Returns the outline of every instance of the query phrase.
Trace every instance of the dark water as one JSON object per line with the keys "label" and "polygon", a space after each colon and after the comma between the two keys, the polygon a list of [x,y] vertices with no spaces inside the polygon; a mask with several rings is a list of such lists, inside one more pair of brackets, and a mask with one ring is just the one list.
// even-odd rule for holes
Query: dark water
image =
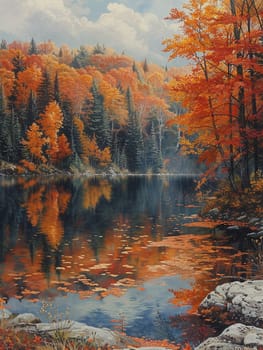
{"label": "dark water", "polygon": [[195,178],[178,176],[133,177],[109,179],[101,177],[69,179],[61,178],[1,180],[0,197],[0,296],[12,312],[33,312],[43,320],[73,319],[95,326],[123,330],[130,335],[155,339],[168,339],[177,343],[188,341],[195,345],[217,331],[199,318],[196,312],[201,299],[218,284],[225,282],[225,278],[263,278],[259,263],[259,257],[246,240],[215,233],[211,229],[190,227],[184,225],[197,220],[197,215],[201,208],[201,204],[195,194]]}

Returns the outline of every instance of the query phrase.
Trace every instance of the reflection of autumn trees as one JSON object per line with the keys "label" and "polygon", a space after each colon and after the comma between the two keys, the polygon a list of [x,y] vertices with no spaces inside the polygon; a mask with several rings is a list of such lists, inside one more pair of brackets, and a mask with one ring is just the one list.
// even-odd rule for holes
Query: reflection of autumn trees
{"label": "reflection of autumn trees", "polygon": [[[170,271],[173,270],[184,279],[191,281],[191,288],[184,290],[171,291],[174,295],[172,302],[176,305],[186,305],[190,306],[189,313],[196,313],[201,301],[221,280],[222,276],[236,277],[237,279],[241,276],[250,279],[253,275],[253,269],[248,258],[249,252],[241,252],[236,249],[221,242],[217,245],[210,235],[188,235],[184,236],[166,238],[163,242],[159,242],[153,245],[161,247],[165,247],[165,253],[166,259],[165,264]],[[163,269],[163,264],[158,267]]]}
{"label": "reflection of autumn trees", "polygon": [[54,186],[48,189],[43,186],[29,194],[28,198],[24,204],[24,206],[26,209],[27,215],[30,222],[33,227],[38,227],[41,233],[46,236],[50,245],[54,247],[58,246],[62,238],[64,230],[60,215],[64,213],[68,205],[70,198],[70,193],[63,191],[59,192],[57,188]]}
{"label": "reflection of autumn trees", "polygon": [[100,199],[103,197],[108,201],[110,201],[111,197],[111,186],[107,180],[103,179],[92,184],[89,182],[85,182],[83,186],[83,207],[86,209],[92,208],[95,209]]}
{"label": "reflection of autumn trees", "polygon": [[[57,293],[66,292],[78,293],[82,298],[98,293],[102,297],[109,294],[120,295],[129,287],[139,286],[143,281],[165,275],[179,275],[183,279],[190,281],[191,289],[179,291],[172,291],[171,303],[178,305],[190,305],[193,313],[202,299],[218,282],[217,278],[223,273],[228,275],[235,264],[239,262],[242,267],[242,272],[246,271],[247,277],[252,276],[252,270],[249,264],[242,265],[240,260],[243,255],[233,250],[228,256],[224,246],[215,247],[212,238],[207,235],[186,235],[168,238],[161,240],[161,230],[153,242],[152,231],[152,224],[149,219],[145,219],[145,225],[137,227],[136,234],[130,236],[130,222],[120,217],[117,225],[97,238],[98,248],[94,250],[92,234],[77,236],[70,242],[64,242],[62,252],[52,249],[42,252],[40,246],[36,253],[37,258],[33,265],[27,261],[25,252],[23,252],[19,246],[14,249],[15,256],[23,256],[23,266],[26,272],[13,274],[18,280],[23,280],[26,293],[20,297],[32,298],[37,296],[30,291],[36,291],[35,279],[30,279],[31,274],[40,276],[38,272],[44,259],[43,253],[49,254],[49,262],[52,263],[52,254],[54,259],[60,259],[58,266],[51,265],[48,274],[50,286],[56,287]],[[16,285],[10,275],[5,273],[3,277],[4,282],[12,291],[11,295],[16,293]],[[45,281],[46,273],[42,284],[37,283],[39,294],[44,293],[48,287]],[[14,270],[14,261],[10,255],[6,267],[10,271]],[[52,193],[53,198],[57,204],[57,194]],[[58,230],[58,239],[60,234]]]}
{"label": "reflection of autumn trees", "polygon": [[60,215],[58,199],[59,195],[56,189],[52,190],[52,189],[47,193],[44,204],[44,209],[42,213],[40,224],[39,229],[40,227],[40,232],[47,236],[48,241],[52,247],[57,247],[60,242],[63,235],[63,228],[61,220],[59,216]]}
{"label": "reflection of autumn trees", "polygon": [[26,200],[25,206],[27,213],[28,218],[33,227],[36,227],[39,221],[40,216],[43,210],[43,206],[42,197],[44,190],[44,189],[42,186],[39,190],[30,194],[27,201]]}
{"label": "reflection of autumn trees", "polygon": [[[67,179],[43,180],[21,178],[16,186],[6,186],[0,198],[0,212],[3,218],[1,222],[2,236],[1,258],[4,263],[1,266],[1,294],[10,297],[25,298],[33,300],[46,295],[54,296],[60,293],[77,293],[84,298],[97,293],[100,298],[109,294],[120,295],[131,287],[139,286],[146,280],[163,276],[177,276],[189,282],[189,290],[171,291],[171,303],[175,305],[188,305],[193,313],[204,295],[215,286],[223,275],[234,275],[249,278],[256,272],[248,260],[254,256],[252,252],[244,254],[237,248],[228,248],[225,240],[216,241],[211,235],[189,234],[166,237],[182,214],[189,215],[194,208],[186,205],[193,202],[186,193],[191,192],[191,184],[180,190],[182,182],[174,183],[171,178],[165,180],[134,178],[109,181],[101,176],[94,179],[77,178],[73,181]],[[6,203],[10,217],[3,210],[2,200]],[[176,205],[182,203],[186,206]]]}

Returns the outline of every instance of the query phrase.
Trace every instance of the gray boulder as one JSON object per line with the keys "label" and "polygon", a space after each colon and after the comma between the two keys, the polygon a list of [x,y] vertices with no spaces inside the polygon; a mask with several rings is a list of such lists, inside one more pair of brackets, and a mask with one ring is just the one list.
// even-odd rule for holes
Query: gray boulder
{"label": "gray boulder", "polygon": [[263,236],[263,230],[262,230],[258,232],[252,232],[247,234],[247,237],[252,238],[262,238]]}
{"label": "gray boulder", "polygon": [[208,215],[212,217],[213,218],[219,217],[218,216],[220,212],[221,211],[217,208],[212,208],[214,209],[209,210]]}
{"label": "gray boulder", "polygon": [[81,338],[92,339],[94,343],[99,346],[102,346],[107,344],[111,346],[115,346],[120,345],[121,341],[120,337],[114,332],[108,329],[92,327],[80,322],[72,321],[61,321],[53,323],[41,323],[36,325],[37,332],[43,333],[47,333],[51,334],[58,331],[63,331],[68,338]]}
{"label": "gray boulder", "polygon": [[9,310],[4,308],[5,309],[1,309],[0,312],[0,320],[7,319],[9,319],[10,318],[12,314]]}
{"label": "gray boulder", "polygon": [[57,336],[58,333],[66,339],[76,339],[91,340],[94,346],[98,347],[102,346],[107,345],[120,348],[120,347],[124,348],[127,344],[131,344],[138,345],[130,338],[120,333],[109,330],[110,329],[93,327],[80,322],[68,320],[63,320],[58,322],[46,323],[16,323],[16,329],[23,330],[30,333],[44,335]]}
{"label": "gray boulder", "polygon": [[229,231],[236,231],[240,230],[240,226],[236,225],[231,225],[233,226],[228,226],[227,229]]}
{"label": "gray boulder", "polygon": [[25,313],[23,314],[19,314],[8,323],[13,326],[18,326],[22,324],[29,324],[40,323],[40,319],[35,316],[34,314],[30,313]]}
{"label": "gray boulder", "polygon": [[238,221],[242,221],[246,219],[247,219],[247,215],[245,214],[243,215],[238,217],[237,219]]}
{"label": "gray boulder", "polygon": [[199,307],[199,313],[216,320],[222,320],[222,314],[227,321],[232,320],[237,320],[249,325],[259,326],[263,326],[263,280],[257,280],[253,281],[249,280],[244,282],[235,282],[227,283],[217,286],[214,291],[208,294]]}
{"label": "gray boulder", "polygon": [[240,350],[251,349],[257,350],[259,347],[263,346],[263,329],[251,326],[247,326],[241,323],[237,323],[232,325],[224,330],[219,336],[209,338],[205,341],[195,348],[195,350],[231,350],[236,349]]}
{"label": "gray boulder", "polygon": [[249,220],[249,224],[253,225],[257,224],[260,220],[259,218],[255,217],[254,217]]}

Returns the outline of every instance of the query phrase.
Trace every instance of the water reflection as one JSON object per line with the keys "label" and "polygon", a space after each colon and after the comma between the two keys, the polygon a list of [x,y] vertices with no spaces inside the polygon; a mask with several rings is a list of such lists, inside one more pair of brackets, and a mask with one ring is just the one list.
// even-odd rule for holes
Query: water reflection
{"label": "water reflection", "polygon": [[[131,335],[161,338],[180,339],[184,334],[194,342],[200,341],[203,333],[212,332],[193,316],[189,318],[188,314],[194,315],[201,300],[215,285],[222,282],[224,276],[262,277],[262,272],[256,262],[256,253],[252,249],[248,250],[248,242],[227,237],[215,237],[212,232],[200,230],[194,234],[186,227],[181,226],[196,219],[196,214],[200,208],[194,196],[194,182],[192,178],[164,177],[134,177],[107,179],[102,177],[69,179],[19,179],[16,183],[2,182],[0,197],[0,231],[1,237],[0,292],[13,312],[27,312],[32,311],[39,315],[42,301],[48,299],[63,310],[67,304],[70,311],[69,318],[87,322],[92,325],[112,327],[121,326]],[[195,335],[187,333],[194,321],[199,330]]]}

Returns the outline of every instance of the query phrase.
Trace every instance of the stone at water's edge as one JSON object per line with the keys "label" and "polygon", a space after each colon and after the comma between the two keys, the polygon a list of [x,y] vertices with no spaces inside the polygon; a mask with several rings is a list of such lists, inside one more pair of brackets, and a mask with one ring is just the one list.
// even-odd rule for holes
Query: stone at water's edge
{"label": "stone at water's edge", "polygon": [[195,348],[195,350],[235,350],[233,349],[242,350],[256,350],[263,349],[263,329],[251,326],[248,326],[238,323],[231,326],[226,329],[217,337],[209,338],[205,341]]}
{"label": "stone at water's edge", "polygon": [[100,328],[89,326],[83,323],[69,320],[60,321],[51,323],[42,323],[33,313],[26,313],[15,316],[7,309],[1,310],[0,319],[1,321],[1,316],[6,319],[5,327],[10,327],[16,330],[22,330],[29,333],[41,335],[51,335],[58,332],[58,331],[65,335],[66,338],[71,339],[77,339],[82,338],[91,341],[97,347],[108,345],[120,349],[151,350],[170,350],[169,348],[163,347],[140,347],[138,342],[132,338],[121,333],[105,328]]}
{"label": "stone at water's edge", "polygon": [[69,320],[67,320],[49,323],[37,323],[35,319],[32,318],[31,314],[23,314],[18,317],[10,321],[10,325],[17,330],[23,330],[30,333],[44,335],[50,334],[50,335],[54,334],[58,332],[62,332],[67,338],[74,339],[82,338],[87,340],[91,340],[93,344],[96,344],[96,346],[102,346],[106,345],[117,347],[123,347],[130,343],[134,342],[126,336],[117,332],[115,332],[105,328],[100,328],[89,326],[83,323]]}
{"label": "stone at water's edge", "polygon": [[199,307],[199,311],[201,315],[212,320],[222,322],[227,321],[231,321],[235,322],[237,320],[248,325],[263,326],[263,280],[249,281],[251,280],[243,282],[235,282],[227,283],[217,286],[214,291],[208,294]]}
{"label": "stone at water's edge", "polygon": [[249,281],[242,282],[235,282],[227,283],[217,286],[214,291],[208,294],[199,307],[200,314],[216,322],[234,322],[238,320],[238,322],[243,322],[247,325],[236,323],[227,328],[217,337],[209,338],[197,347],[196,350],[231,350],[235,349],[244,350],[252,349],[256,350],[263,349],[263,329],[255,326],[263,327],[263,280]]}
{"label": "stone at water's edge", "polygon": [[30,313],[25,313],[23,314],[17,315],[16,317],[12,318],[9,322],[9,324],[14,326],[24,324],[34,324],[39,323],[41,322],[39,318],[37,318],[34,314]]}
{"label": "stone at water's edge", "polygon": [[2,320],[10,318],[12,314],[8,309],[1,309],[0,312],[0,320]]}

